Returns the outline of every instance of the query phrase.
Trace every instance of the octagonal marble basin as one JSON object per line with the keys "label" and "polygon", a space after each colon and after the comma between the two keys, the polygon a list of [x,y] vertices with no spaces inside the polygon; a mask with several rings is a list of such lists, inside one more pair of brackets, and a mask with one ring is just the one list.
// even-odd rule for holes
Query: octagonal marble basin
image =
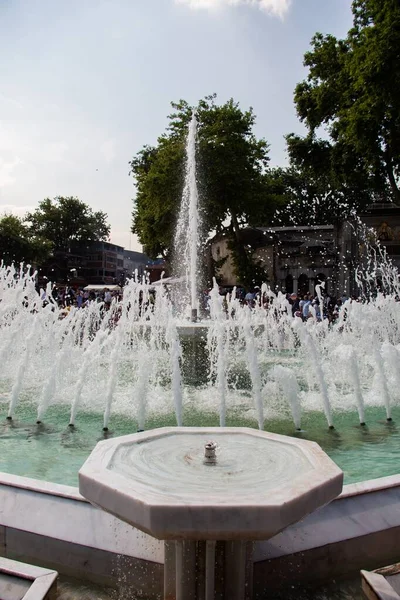
{"label": "octagonal marble basin", "polygon": [[[95,505],[159,539],[232,540],[246,540],[267,539],[336,497],[342,491],[343,473],[316,443],[247,428],[195,428],[178,427],[157,429],[99,442],[79,472],[79,492]],[[210,462],[205,459],[205,445],[211,441],[216,445],[216,458]]]}

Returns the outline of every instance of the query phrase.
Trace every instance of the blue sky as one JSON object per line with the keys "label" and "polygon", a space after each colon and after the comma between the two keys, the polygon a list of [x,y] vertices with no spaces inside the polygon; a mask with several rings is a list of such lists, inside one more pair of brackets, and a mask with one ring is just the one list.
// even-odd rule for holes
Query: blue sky
{"label": "blue sky", "polygon": [[351,25],[351,0],[68,0],[0,0],[0,212],[11,211],[21,215],[37,206],[41,199],[58,195],[75,195],[95,209],[107,212],[112,229],[111,241],[139,250],[138,242],[129,234],[132,202],[135,192],[132,179],[128,176],[130,159],[145,144],[153,144],[166,127],[171,100],[185,99],[194,104],[205,95],[216,92],[221,103],[232,97],[245,109],[252,105],[257,116],[256,134],[270,142],[271,165],[286,165],[284,134],[303,131],[293,104],[293,87],[307,75],[301,63],[313,34],[318,31],[344,37]]}

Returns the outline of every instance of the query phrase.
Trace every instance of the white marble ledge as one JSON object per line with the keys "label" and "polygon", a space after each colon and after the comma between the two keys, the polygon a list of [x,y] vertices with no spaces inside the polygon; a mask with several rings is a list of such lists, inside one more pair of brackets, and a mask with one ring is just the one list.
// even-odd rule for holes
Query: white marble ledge
{"label": "white marble ledge", "polygon": [[366,596],[370,600],[400,600],[400,597],[396,590],[392,587],[386,578],[378,572],[369,572],[361,569],[362,584],[362,588]]}
{"label": "white marble ledge", "polygon": [[400,486],[400,473],[395,475],[393,475],[365,481],[353,484],[348,484],[343,486],[343,492],[334,500],[339,500],[345,498],[355,496],[360,494],[364,494],[392,488]]}
{"label": "white marble ledge", "polygon": [[[9,486],[34,491],[38,493],[53,495],[71,499],[86,503],[90,502],[80,494],[78,487],[64,485],[37,479],[0,472],[0,485]],[[348,484],[343,486],[343,491],[333,502],[361,494],[365,494],[396,487],[400,487],[400,474],[393,475],[365,481],[353,484]]]}
{"label": "white marble ledge", "polygon": [[[108,514],[93,507],[79,495],[77,489],[12,475],[0,474],[0,525],[104,550],[157,562],[163,563],[163,544],[134,529]],[[340,497],[267,542],[256,543],[255,561],[263,560],[302,551],[347,539],[354,538],[400,526],[400,476],[393,476],[350,486],[350,493],[345,489]]]}
{"label": "white marble ledge", "polygon": [[0,484],[0,525],[7,528],[11,528],[74,544],[125,555],[160,563],[163,561],[163,547],[162,543],[135,529],[109,514],[94,507],[88,502],[67,497],[63,494],[39,493],[34,489]]}
{"label": "white marble ledge", "polygon": [[254,557],[256,562],[309,550],[315,548],[362,537],[378,532],[400,527],[400,488],[393,487],[386,489],[377,490],[374,494],[360,492],[356,495],[337,499],[326,506],[316,511],[301,521],[289,527],[270,540],[257,544]]}
{"label": "white marble ledge", "polygon": [[0,472],[0,485],[9,486],[39,493],[62,497],[87,503],[88,502],[79,492],[78,487],[69,486],[21,476]]}
{"label": "white marble ledge", "polygon": [[6,574],[14,577],[32,582],[24,596],[24,600],[40,600],[44,599],[56,583],[58,575],[57,571],[42,568],[1,557],[0,560],[0,573]]}

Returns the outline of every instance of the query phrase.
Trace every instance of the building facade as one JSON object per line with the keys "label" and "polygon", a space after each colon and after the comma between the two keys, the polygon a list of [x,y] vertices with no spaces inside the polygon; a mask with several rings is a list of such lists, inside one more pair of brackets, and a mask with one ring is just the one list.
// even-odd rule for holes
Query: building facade
{"label": "building facade", "polygon": [[125,276],[127,278],[137,277],[141,278],[146,272],[146,266],[149,260],[149,258],[143,253],[135,251],[128,250],[124,250],[124,255],[123,264]]}
{"label": "building facade", "polygon": [[136,270],[140,276],[144,273],[148,259],[145,254],[126,250],[121,246],[107,242],[96,242],[88,244],[81,244],[73,246],[66,252],[58,252],[39,270],[39,281],[41,285],[49,281],[66,285],[79,286],[94,284],[115,285],[123,285],[128,277],[129,279]]}
{"label": "building facade", "polygon": [[87,284],[123,284],[125,279],[124,264],[124,247],[107,242],[96,242],[85,248],[87,264],[86,271],[86,278]]}
{"label": "building facade", "polygon": [[[296,293],[302,295],[308,292],[315,293],[315,286],[323,282],[328,293],[334,296],[355,293],[354,269],[358,259],[358,246],[351,223],[345,222],[338,227],[333,225],[246,228],[242,232],[242,240],[247,246],[252,248],[252,258],[264,268],[271,289],[285,293]],[[223,285],[229,286],[242,284],[236,278],[227,239],[220,237],[214,239],[211,245],[212,258],[218,267],[219,282]]]}
{"label": "building facade", "polygon": [[380,243],[385,249],[388,256],[395,266],[400,270],[400,207],[393,203],[374,202],[368,206],[362,216],[362,220],[367,226],[375,231],[376,236]]}

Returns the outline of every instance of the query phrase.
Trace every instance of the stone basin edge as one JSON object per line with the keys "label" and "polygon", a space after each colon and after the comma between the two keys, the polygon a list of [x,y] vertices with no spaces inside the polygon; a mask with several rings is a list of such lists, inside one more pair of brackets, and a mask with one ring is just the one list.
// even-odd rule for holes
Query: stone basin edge
{"label": "stone basin edge", "polygon": [[[0,485],[8,486],[18,488],[34,491],[38,493],[63,497],[90,504],[90,502],[79,493],[78,487],[55,483],[23,476],[0,472]],[[343,485],[343,491],[331,502],[335,502],[342,499],[362,494],[370,493],[391,488],[400,487],[400,474],[396,474],[379,478],[367,480],[351,484],[347,484]]]}

